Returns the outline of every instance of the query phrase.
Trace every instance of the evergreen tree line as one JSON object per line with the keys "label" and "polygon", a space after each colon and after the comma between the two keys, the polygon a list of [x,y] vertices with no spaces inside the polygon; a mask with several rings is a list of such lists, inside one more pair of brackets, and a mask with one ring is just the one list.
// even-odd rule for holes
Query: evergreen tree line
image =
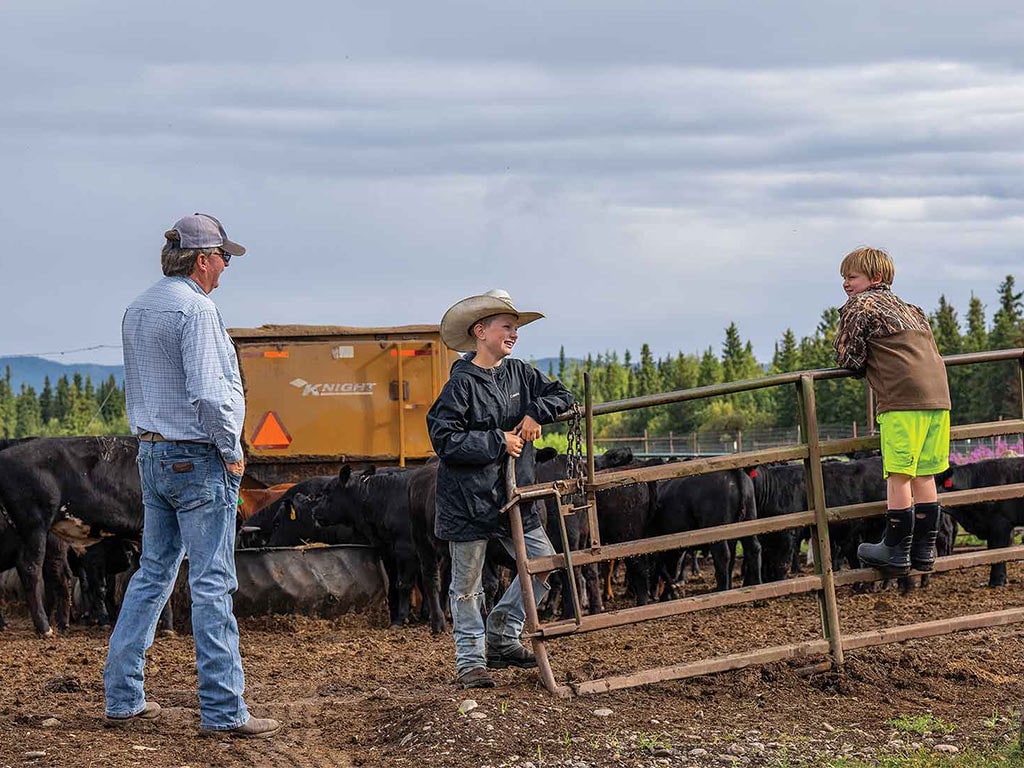
{"label": "evergreen tree line", "polygon": [[42,390],[37,394],[33,387],[23,384],[15,392],[11,382],[11,368],[7,367],[4,378],[0,378],[0,438],[18,438],[34,436],[61,436],[72,435],[129,434],[124,393],[112,374],[96,388],[89,377],[76,373],[69,379],[67,375],[61,376],[54,387],[49,378],[45,378]]}
{"label": "evergreen tree line", "polygon": [[[776,343],[771,361],[757,361],[751,343],[743,340],[735,323],[729,323],[719,352],[710,346],[700,354],[682,353],[656,360],[648,344],[643,344],[637,361],[628,350],[621,357],[614,351],[587,357],[583,364],[567,364],[563,347],[556,371],[553,364],[549,373],[563,381],[583,403],[584,373],[589,371],[595,403],[809,369],[835,367],[833,340],[839,328],[839,309],[831,306],[823,312],[813,334],[799,338],[788,328]],[[782,385],[734,395],[606,415],[595,422],[601,437],[636,436],[647,430],[652,435],[699,432],[732,433],[774,427],[795,428],[799,419],[795,387]],[[929,317],[940,354],[944,355],[1020,347],[1024,346],[1024,315],[1021,292],[1017,292],[1012,274],[999,285],[998,306],[989,323],[981,300],[972,294],[964,321],[943,294]],[[953,424],[1021,417],[1020,374],[1016,361],[951,367],[949,371]],[[857,424],[865,433],[868,422],[864,379],[846,378],[815,383],[819,424]]]}
{"label": "evergreen tree line", "polygon": [[[719,353],[711,345],[700,354],[680,352],[657,360],[646,343],[641,346],[639,360],[634,360],[630,351],[589,355],[582,364],[569,364],[562,348],[557,368],[548,371],[567,385],[582,404],[584,395],[584,372],[590,372],[595,403],[809,369],[834,367],[833,340],[838,329],[839,309],[831,306],[824,310],[813,334],[799,338],[788,328],[777,342],[770,362],[757,361],[750,341],[744,341],[735,323],[729,323]],[[94,434],[129,434],[124,393],[112,375],[98,387],[78,373],[60,378],[54,387],[47,376],[39,393],[24,383],[14,392],[9,366],[0,381],[0,438]],[[732,433],[773,427],[793,428],[799,420],[794,386],[783,386],[726,396],[607,415],[597,421],[598,434],[603,437],[696,432]],[[939,351],[944,355],[1024,347],[1024,305],[1011,274],[998,287],[998,305],[989,323],[982,300],[972,294],[964,321],[943,294],[929,316]],[[1021,417],[1021,375],[1016,361],[949,368],[953,424]],[[868,427],[864,381],[847,377],[815,384],[819,424],[858,424],[861,429]]]}

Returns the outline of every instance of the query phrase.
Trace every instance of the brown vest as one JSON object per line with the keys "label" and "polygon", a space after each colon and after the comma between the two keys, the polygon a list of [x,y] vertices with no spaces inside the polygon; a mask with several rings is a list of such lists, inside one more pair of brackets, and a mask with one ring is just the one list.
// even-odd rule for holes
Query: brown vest
{"label": "brown vest", "polygon": [[904,330],[891,335],[868,339],[866,376],[875,395],[877,412],[917,410],[949,410],[951,406],[946,370],[930,330]]}

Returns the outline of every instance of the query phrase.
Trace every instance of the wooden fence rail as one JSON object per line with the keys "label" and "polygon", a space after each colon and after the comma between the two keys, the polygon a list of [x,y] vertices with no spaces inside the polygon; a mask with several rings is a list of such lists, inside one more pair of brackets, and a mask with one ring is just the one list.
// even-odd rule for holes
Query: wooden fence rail
{"label": "wooden fence rail", "polygon": [[[883,514],[884,501],[827,508],[821,466],[822,457],[878,448],[880,438],[873,436],[826,441],[819,440],[814,382],[851,376],[849,370],[817,369],[597,404],[591,401],[589,373],[585,375],[586,407],[587,478],[517,488],[511,458],[506,476],[511,524],[519,578],[523,591],[526,624],[538,662],[538,671],[547,690],[559,696],[605,691],[665,680],[677,679],[792,658],[828,654],[833,664],[842,665],[845,650],[1024,621],[1024,607],[843,635],[835,587],[885,578],[875,568],[832,572],[828,523]],[[541,623],[530,576],[562,568],[691,547],[811,524],[816,574],[792,579],[582,617],[575,579],[567,579],[578,614],[573,620]],[[818,598],[823,638],[583,682],[557,683],[545,645],[549,640],[693,612],[812,592]],[[594,416],[785,385],[794,386],[804,444],[693,460],[689,462],[598,473],[594,472]],[[781,461],[804,461],[808,502],[807,511],[613,544],[601,544],[597,504],[597,490]],[[570,552],[562,526],[563,554],[529,559],[526,550],[519,503],[549,496],[558,497],[585,492],[592,537],[591,548]],[[934,571],[947,571],[994,563],[1024,560],[1024,546],[938,558]],[[944,507],[1023,497],[1024,483],[942,494]],[[1024,404],[1024,348],[947,356],[946,367],[1017,360]],[[1024,411],[1021,419],[956,426],[951,431],[952,440],[1024,433]],[[571,513],[560,505],[561,514]]]}

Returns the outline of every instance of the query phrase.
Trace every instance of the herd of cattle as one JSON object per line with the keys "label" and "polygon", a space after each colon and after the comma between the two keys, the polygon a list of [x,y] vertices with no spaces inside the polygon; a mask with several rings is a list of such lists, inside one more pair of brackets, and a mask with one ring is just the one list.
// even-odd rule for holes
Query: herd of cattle
{"label": "herd of cattle", "polygon": [[[79,437],[0,441],[0,571],[17,568],[35,628],[42,636],[66,627],[72,612],[72,583],[77,578],[82,599],[77,619],[108,624],[116,612],[113,577],[135,563],[143,519],[135,438]],[[419,589],[433,632],[444,631],[448,545],[433,536],[436,462],[413,468],[369,468],[358,472],[345,465],[337,475],[300,481],[250,517],[239,516],[238,547],[288,547],[311,543],[370,545],[376,550],[388,577],[388,606],[392,625],[402,625],[409,617],[414,589]],[[807,508],[804,467],[782,463],[601,490],[596,496],[602,542],[614,543],[802,511]],[[943,518],[939,555],[951,553],[958,524],[993,548],[1010,546],[1015,528],[1024,525],[1024,499],[952,507]],[[800,541],[808,532],[794,529],[741,539],[743,585],[782,579],[799,568]],[[879,457],[823,462],[827,506],[884,500],[886,490]],[[625,563],[627,592],[639,604],[674,596],[673,586],[684,576],[682,551],[628,559]],[[1002,458],[955,466],[937,479],[941,490],[959,490],[1024,482],[1024,458]],[[880,517],[830,525],[834,567],[858,567],[856,544],[881,537]],[[566,459],[551,449],[530,449],[516,462],[521,485],[531,476],[543,484],[566,476]],[[736,541],[709,544],[718,589],[731,589],[736,555]],[[597,567],[587,565],[577,575],[587,611],[601,612],[606,594]],[[485,585],[491,600],[499,587],[501,570],[515,567],[504,547],[492,546]],[[571,549],[588,548],[590,533],[586,514],[566,518]],[[615,450],[598,457],[597,468],[639,466],[628,450]],[[554,500],[539,503],[552,543],[562,550]],[[556,572],[549,606],[561,605],[562,616],[571,616],[571,601],[565,598],[564,572]],[[990,586],[1006,585],[1005,563],[991,568]]]}

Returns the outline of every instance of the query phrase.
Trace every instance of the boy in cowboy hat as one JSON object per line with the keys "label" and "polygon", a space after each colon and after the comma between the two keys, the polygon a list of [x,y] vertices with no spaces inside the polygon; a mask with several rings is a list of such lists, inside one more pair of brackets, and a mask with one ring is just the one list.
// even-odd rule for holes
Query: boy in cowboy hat
{"label": "boy in cowboy hat", "polygon": [[[514,555],[507,515],[499,514],[506,501],[504,472],[508,456],[517,457],[517,483],[532,483],[532,441],[541,436],[541,424],[549,423],[572,405],[573,396],[559,381],[551,381],[530,365],[509,356],[516,341],[519,328],[544,316],[539,313],[518,311],[506,291],[495,290],[459,301],[444,314],[439,332],[448,348],[470,353],[453,364],[448,382],[426,416],[430,438],[439,459],[437,483],[435,532],[438,538],[449,542],[452,564],[450,594],[458,680],[464,689],[495,686],[486,668],[536,667],[536,658],[519,640],[526,619],[518,576],[487,617],[486,628],[482,616],[483,597],[482,572],[488,540],[495,539]],[[523,506],[523,522],[527,551],[531,558],[554,553],[533,505]],[[541,600],[547,593],[548,585],[534,578],[534,590]]]}

